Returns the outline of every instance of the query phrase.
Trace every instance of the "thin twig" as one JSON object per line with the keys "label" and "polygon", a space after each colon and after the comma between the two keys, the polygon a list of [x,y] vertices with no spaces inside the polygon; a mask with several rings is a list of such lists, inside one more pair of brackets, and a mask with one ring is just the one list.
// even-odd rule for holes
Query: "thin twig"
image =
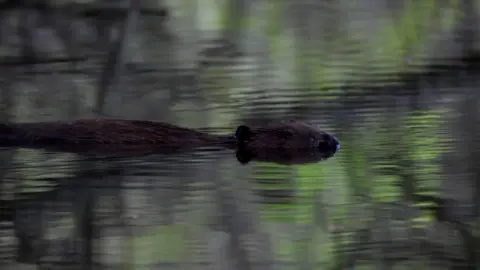
{"label": "thin twig", "polygon": [[101,77],[99,81],[97,97],[95,108],[95,112],[100,115],[103,113],[105,100],[109,87],[114,86],[116,78],[120,75],[121,69],[124,65],[123,63],[126,46],[129,33],[134,29],[136,21],[138,20],[139,10],[139,1],[129,0],[129,11],[124,21],[123,26],[120,30],[120,34],[113,48],[109,53],[105,67]]}

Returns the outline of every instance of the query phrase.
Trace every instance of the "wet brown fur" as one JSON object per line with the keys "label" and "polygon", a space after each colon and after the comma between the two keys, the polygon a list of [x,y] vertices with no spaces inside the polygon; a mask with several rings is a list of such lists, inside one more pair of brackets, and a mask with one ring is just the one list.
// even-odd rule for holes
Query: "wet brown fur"
{"label": "wet brown fur", "polygon": [[246,164],[251,160],[255,160],[288,164],[314,162],[325,158],[325,154],[318,151],[317,146],[326,133],[307,123],[296,121],[285,121],[274,123],[261,127],[251,129],[247,141],[242,137],[209,134],[193,129],[181,127],[166,123],[137,120],[105,119],[82,119],[69,122],[64,121],[29,123],[0,124],[0,146],[11,146],[52,149],[57,151],[100,154],[138,155],[160,153],[175,153],[201,147],[217,146],[223,149],[236,149],[239,161]]}
{"label": "wet brown fur", "polygon": [[301,164],[315,162],[330,157],[329,153],[324,153],[318,150],[318,144],[324,141],[324,135],[331,136],[315,126],[308,123],[294,120],[289,120],[270,124],[263,127],[255,128],[251,128],[251,137],[244,142],[239,143],[244,146],[239,147],[239,153],[237,153],[237,158],[242,159],[239,155],[247,156],[247,163],[249,159],[270,162],[285,164]]}
{"label": "wet brown fur", "polygon": [[270,148],[283,149],[308,149],[315,148],[318,143],[323,139],[321,135],[327,134],[315,126],[308,123],[294,120],[289,120],[276,123],[272,123],[262,127],[251,129],[253,135],[248,142],[248,147],[254,149]]}
{"label": "wet brown fur", "polygon": [[4,124],[0,126],[1,146],[13,146],[56,149],[60,151],[91,152],[133,152],[172,153],[176,151],[185,150],[207,146],[220,146],[234,149],[235,142],[233,137],[212,135],[195,130],[166,123],[136,120],[104,119],[82,119],[69,122],[58,121],[50,122]]}

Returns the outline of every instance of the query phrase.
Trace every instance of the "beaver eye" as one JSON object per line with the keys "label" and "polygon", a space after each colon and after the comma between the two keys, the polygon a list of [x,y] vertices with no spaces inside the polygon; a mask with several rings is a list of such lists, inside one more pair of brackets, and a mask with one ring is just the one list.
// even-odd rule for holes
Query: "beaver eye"
{"label": "beaver eye", "polygon": [[318,150],[322,152],[328,152],[329,150],[329,144],[326,142],[323,141],[319,143],[318,146]]}

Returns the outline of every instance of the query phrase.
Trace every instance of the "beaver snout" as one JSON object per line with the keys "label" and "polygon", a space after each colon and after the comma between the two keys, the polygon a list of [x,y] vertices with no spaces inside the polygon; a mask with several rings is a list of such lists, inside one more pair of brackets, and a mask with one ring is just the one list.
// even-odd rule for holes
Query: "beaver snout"
{"label": "beaver snout", "polygon": [[318,149],[320,152],[325,153],[326,157],[331,157],[335,155],[339,150],[340,148],[340,144],[339,140],[332,135],[326,133],[322,135],[322,140],[319,142]]}

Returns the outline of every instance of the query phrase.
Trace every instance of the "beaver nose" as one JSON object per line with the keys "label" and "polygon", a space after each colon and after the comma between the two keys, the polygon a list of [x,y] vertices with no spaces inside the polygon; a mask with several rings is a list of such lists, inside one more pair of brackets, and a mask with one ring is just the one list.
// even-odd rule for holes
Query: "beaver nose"
{"label": "beaver nose", "polygon": [[331,137],[331,143],[334,147],[335,149],[334,153],[337,153],[340,149],[341,146],[339,141],[336,137],[332,136]]}
{"label": "beaver nose", "polygon": [[329,134],[324,134],[323,137],[323,141],[319,144],[318,148],[324,155],[328,157],[332,157],[334,155],[338,152],[340,148],[340,144],[338,139],[333,136]]}

